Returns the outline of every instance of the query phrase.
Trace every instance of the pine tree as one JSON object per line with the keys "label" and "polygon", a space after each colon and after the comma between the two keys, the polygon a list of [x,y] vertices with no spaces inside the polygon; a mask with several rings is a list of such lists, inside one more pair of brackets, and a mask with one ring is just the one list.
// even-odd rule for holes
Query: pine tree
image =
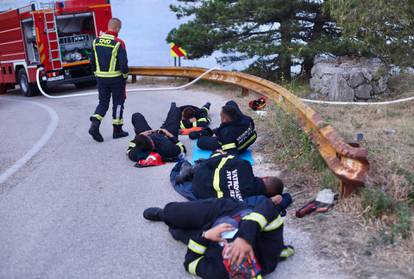
{"label": "pine tree", "polygon": [[337,21],[343,30],[343,40],[347,40],[354,43],[358,49],[372,56],[378,57],[388,64],[394,64],[404,66],[414,66],[414,0],[378,0],[372,1],[350,0],[329,0],[326,4],[326,9]]}
{"label": "pine tree", "polygon": [[291,76],[291,66],[300,64],[302,68],[301,74],[309,78],[315,55],[321,53],[345,54],[355,51],[353,46],[339,40],[340,36],[340,31],[330,17],[321,0],[196,0],[178,0],[180,4],[171,6],[172,11],[176,13],[178,18],[189,17],[189,21],[172,30],[167,37],[167,41],[181,44],[189,53],[191,58],[198,58],[212,55],[216,51],[221,51],[224,55],[219,59],[219,63],[226,64],[241,61],[247,61],[250,65],[246,71],[271,79],[279,78],[289,80]]}

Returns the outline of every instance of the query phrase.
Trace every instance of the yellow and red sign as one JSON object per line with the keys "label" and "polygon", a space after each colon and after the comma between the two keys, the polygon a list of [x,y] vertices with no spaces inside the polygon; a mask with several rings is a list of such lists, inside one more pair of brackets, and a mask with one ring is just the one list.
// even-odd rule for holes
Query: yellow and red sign
{"label": "yellow and red sign", "polygon": [[185,57],[187,56],[187,52],[182,48],[178,45],[174,43],[171,43],[170,46],[170,51],[171,57],[177,58],[181,57]]}

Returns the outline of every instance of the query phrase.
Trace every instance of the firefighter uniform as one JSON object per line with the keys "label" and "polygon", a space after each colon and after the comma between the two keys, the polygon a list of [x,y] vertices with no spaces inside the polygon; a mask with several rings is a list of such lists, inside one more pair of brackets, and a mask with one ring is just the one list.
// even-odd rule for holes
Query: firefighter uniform
{"label": "firefighter uniform", "polygon": [[104,117],[109,107],[110,100],[112,94],[113,109],[112,114],[114,129],[114,138],[116,133],[122,131],[124,103],[126,98],[126,94],[125,87],[128,76],[128,63],[126,50],[124,42],[118,38],[116,33],[108,31],[93,41],[93,48],[91,56],[91,65],[97,80],[99,95],[99,103],[94,113],[90,118],[92,122],[99,123]]}
{"label": "firefighter uniform", "polygon": [[191,108],[194,110],[197,121],[193,122],[189,120],[183,120],[183,118],[180,122],[180,129],[188,129],[196,127],[206,127],[209,125],[210,121],[209,116],[208,118],[210,104],[209,103],[203,106],[204,107],[199,108],[195,106],[189,105],[179,107],[180,111],[182,112],[187,108]]}
{"label": "firefighter uniform", "polygon": [[235,108],[237,112],[236,120],[228,123],[223,123],[216,129],[212,131],[215,136],[201,136],[198,141],[197,144],[200,149],[209,150],[213,151],[220,149],[227,152],[232,153],[240,153],[244,151],[251,145],[256,141],[257,135],[255,131],[255,126],[252,118],[247,116],[243,114],[237,104],[233,101],[226,102],[226,106],[231,106]]}
{"label": "firefighter uniform", "polygon": [[255,255],[261,267],[261,274],[254,278],[259,278],[274,271],[279,261],[293,254],[294,249],[284,245],[283,234],[283,220],[280,214],[280,206],[274,205],[270,199],[265,199],[259,204],[253,207],[247,204],[228,199],[211,199],[202,201],[184,202],[175,202],[167,204],[162,212],[163,220],[170,228],[170,232],[175,239],[183,242],[188,247],[184,264],[186,271],[194,275],[204,278],[230,278],[223,263],[222,248],[218,243],[202,238],[202,232],[222,223],[229,223],[238,228],[238,231],[234,238],[240,237],[247,241],[252,247]]}
{"label": "firefighter uniform", "polygon": [[[181,118],[181,111],[176,107],[175,103],[172,103],[170,109],[164,122],[160,128],[168,131],[175,137],[171,138],[162,133],[157,131],[149,135],[150,138],[154,144],[154,151],[161,155],[164,162],[178,161],[180,154],[186,154],[186,149],[183,143],[178,140],[179,126],[179,122]],[[132,117],[132,122],[136,134],[138,135],[143,132],[152,130],[145,118],[141,113],[134,113]],[[130,141],[127,153],[129,158],[136,163],[139,159],[143,159],[140,151],[135,148],[136,145],[135,140]]]}
{"label": "firefighter uniform", "polygon": [[193,171],[192,190],[196,198],[200,199],[215,198],[231,198],[240,201],[242,201],[249,197],[255,196],[266,195],[265,187],[262,179],[254,176],[251,164],[247,161],[232,155],[220,155],[208,159],[200,163]]}

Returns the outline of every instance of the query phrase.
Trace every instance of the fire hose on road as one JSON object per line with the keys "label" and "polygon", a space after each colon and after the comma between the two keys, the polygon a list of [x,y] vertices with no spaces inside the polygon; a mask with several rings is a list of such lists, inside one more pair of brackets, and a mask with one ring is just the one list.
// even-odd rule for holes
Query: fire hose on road
{"label": "fire hose on road", "polygon": [[[196,83],[200,80],[206,75],[215,70],[219,70],[218,66],[207,70],[199,76],[190,82],[181,86],[175,87],[152,88],[141,88],[129,89],[125,90],[129,93],[134,92],[162,91],[174,91],[184,89]],[[43,89],[41,85],[40,78],[40,74],[43,69],[42,67],[37,69],[36,75],[36,79],[37,85],[39,90],[42,95],[48,98],[55,99],[78,97],[94,95],[95,95],[99,94],[97,90],[82,93],[65,95],[57,96],[53,96],[49,94],[46,93]]]}

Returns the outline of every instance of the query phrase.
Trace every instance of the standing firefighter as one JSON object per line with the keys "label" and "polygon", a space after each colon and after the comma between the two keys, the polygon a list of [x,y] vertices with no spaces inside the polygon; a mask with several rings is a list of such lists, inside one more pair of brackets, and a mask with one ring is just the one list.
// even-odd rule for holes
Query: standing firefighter
{"label": "standing firefighter", "polygon": [[88,133],[98,142],[103,142],[103,138],[99,131],[99,127],[109,107],[110,99],[112,93],[113,109],[113,138],[119,138],[128,136],[128,133],[122,130],[123,120],[123,114],[124,104],[126,97],[125,87],[128,74],[128,63],[126,50],[124,42],[118,38],[118,34],[121,29],[121,21],[116,18],[111,18],[108,24],[108,31],[93,41],[93,50],[91,56],[91,66],[95,73],[97,81],[99,94],[99,103],[94,113],[90,118],[91,122],[91,126]]}

